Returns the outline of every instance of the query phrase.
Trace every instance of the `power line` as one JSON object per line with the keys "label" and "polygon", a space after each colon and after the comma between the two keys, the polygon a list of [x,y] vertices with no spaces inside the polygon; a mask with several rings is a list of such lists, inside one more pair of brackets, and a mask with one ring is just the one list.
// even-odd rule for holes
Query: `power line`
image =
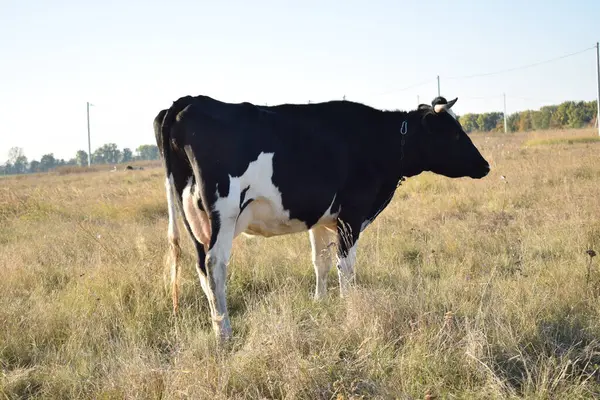
{"label": "power line", "polygon": [[520,70],[533,67],[552,62],[562,59],[577,55],[591,50],[596,48],[596,46],[592,46],[582,50],[539,62],[534,63],[511,68],[493,72],[473,74],[471,75],[452,77],[444,77],[445,79],[456,80],[469,79],[479,77],[489,76],[498,74]]}

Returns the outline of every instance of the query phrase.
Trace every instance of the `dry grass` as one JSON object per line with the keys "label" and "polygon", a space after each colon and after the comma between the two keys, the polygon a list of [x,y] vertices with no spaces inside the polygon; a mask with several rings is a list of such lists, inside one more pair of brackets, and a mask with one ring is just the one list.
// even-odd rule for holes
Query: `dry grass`
{"label": "dry grass", "polygon": [[347,300],[339,300],[335,267],[330,274],[330,299],[318,304],[311,300],[314,282],[307,234],[267,239],[238,239],[229,270],[228,298],[236,337],[229,348],[217,350],[210,326],[206,301],[195,275],[190,244],[186,241],[180,319],[172,319],[170,297],[165,284],[166,222],[162,169],[6,178],[0,181],[0,393],[6,398],[180,399],[270,398],[311,399],[536,398],[597,398],[600,394],[600,276],[597,257],[591,261],[585,250],[600,250],[600,182],[599,143],[574,143],[562,146],[523,147],[526,140],[579,135],[580,131],[519,134],[478,134],[473,137],[493,166],[492,175],[480,181],[452,180],[426,173],[405,182],[388,208],[362,237],[358,257],[358,288]]}
{"label": "dry grass", "polygon": [[531,139],[525,142],[525,146],[550,145],[554,145],[567,144],[569,145],[579,143],[591,143],[600,142],[600,136],[579,136],[575,137],[559,137],[543,139]]}

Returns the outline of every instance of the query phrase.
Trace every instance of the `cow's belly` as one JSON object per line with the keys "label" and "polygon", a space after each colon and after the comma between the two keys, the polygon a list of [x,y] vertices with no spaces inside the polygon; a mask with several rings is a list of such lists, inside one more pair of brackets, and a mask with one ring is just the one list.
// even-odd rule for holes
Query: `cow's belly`
{"label": "cow's belly", "polygon": [[243,210],[238,219],[236,225],[236,235],[243,233],[248,236],[260,236],[269,237],[306,231],[308,228],[304,222],[296,219],[290,219],[287,212],[282,212],[281,207],[273,203],[267,199],[258,199],[253,201]]}

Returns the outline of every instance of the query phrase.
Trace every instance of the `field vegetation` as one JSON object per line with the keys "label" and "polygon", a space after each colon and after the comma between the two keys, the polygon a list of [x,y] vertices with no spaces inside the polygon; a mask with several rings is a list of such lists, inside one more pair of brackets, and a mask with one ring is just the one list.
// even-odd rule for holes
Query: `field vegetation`
{"label": "field vegetation", "polygon": [[227,348],[217,348],[210,324],[207,302],[195,274],[190,241],[185,240],[179,318],[173,318],[168,282],[164,172],[158,166],[133,171],[31,174],[0,178],[0,394],[6,399],[184,399],[445,399],[560,399],[598,398],[600,394],[600,257],[591,257],[600,250],[600,144],[593,129],[475,134],[471,136],[492,165],[492,173],[482,180],[450,179],[428,173],[409,179],[399,188],[392,203],[364,233],[359,244],[356,290],[346,299],[340,299],[335,268],[330,271],[328,300],[312,301],[315,280],[306,233],[267,239],[238,237],[229,267],[228,298],[235,337]]}

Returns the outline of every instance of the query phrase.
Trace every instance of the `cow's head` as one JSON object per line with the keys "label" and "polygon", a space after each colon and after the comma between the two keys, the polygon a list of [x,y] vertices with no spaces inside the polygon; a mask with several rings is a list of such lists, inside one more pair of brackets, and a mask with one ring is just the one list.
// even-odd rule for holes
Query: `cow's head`
{"label": "cow's head", "polygon": [[444,97],[438,97],[433,100],[432,105],[419,105],[418,114],[420,119],[419,139],[424,170],[454,178],[463,177],[470,177],[476,179],[485,177],[490,172],[490,167],[461,126],[451,108],[456,103],[457,98],[448,102]]}

